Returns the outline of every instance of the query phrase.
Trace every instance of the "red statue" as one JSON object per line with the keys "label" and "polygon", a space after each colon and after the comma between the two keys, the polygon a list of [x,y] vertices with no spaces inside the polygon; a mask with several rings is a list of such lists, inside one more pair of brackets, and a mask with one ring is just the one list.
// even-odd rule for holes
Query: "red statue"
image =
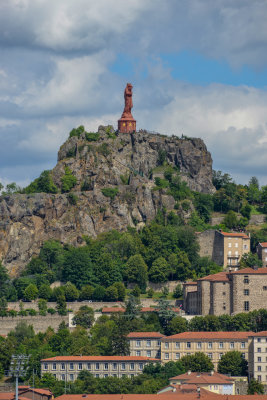
{"label": "red statue", "polygon": [[133,117],[131,113],[131,110],[133,106],[132,97],[132,90],[133,86],[129,83],[128,82],[124,92],[125,106],[120,120],[118,120],[118,128],[119,132],[126,133],[130,133],[135,131],[136,129],[136,122]]}

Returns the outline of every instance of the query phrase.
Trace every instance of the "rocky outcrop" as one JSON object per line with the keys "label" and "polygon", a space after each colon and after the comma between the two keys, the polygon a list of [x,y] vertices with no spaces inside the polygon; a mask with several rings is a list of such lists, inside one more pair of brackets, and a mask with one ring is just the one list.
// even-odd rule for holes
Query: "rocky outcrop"
{"label": "rocky outcrop", "polygon": [[[154,218],[158,210],[164,206],[167,210],[173,210],[176,202],[174,198],[165,190],[154,190],[154,177],[164,175],[160,163],[168,164],[180,170],[180,174],[192,190],[208,193],[215,191],[212,185],[212,159],[202,139],[182,139],[153,134],[144,131],[131,134],[121,134],[114,136],[112,128],[99,127],[97,140],[93,141],[84,133],[79,137],[74,136],[66,141],[61,147],[58,154],[58,162],[52,172],[53,181],[60,190],[67,165],[77,180],[71,197],[69,193],[53,194],[38,193],[29,195],[17,194],[3,198],[0,202],[0,257],[13,275],[27,263],[33,255],[38,254],[40,247],[44,241],[52,238],[78,246],[83,243],[83,235],[94,236],[111,229],[124,230],[129,226],[141,227],[148,221]],[[102,191],[103,187],[117,189],[117,193],[113,198],[105,196]],[[183,213],[182,208],[177,210],[177,205],[174,212]]]}

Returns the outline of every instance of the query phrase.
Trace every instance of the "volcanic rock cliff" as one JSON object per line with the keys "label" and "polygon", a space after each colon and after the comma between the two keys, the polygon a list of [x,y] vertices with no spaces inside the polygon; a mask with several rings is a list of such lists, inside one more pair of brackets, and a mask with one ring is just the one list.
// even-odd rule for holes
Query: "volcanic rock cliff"
{"label": "volcanic rock cliff", "polygon": [[[124,230],[129,226],[141,227],[146,222],[154,218],[158,210],[164,207],[168,210],[173,210],[176,202],[167,190],[155,190],[154,176],[162,177],[164,168],[159,165],[170,165],[180,172],[181,178],[186,181],[191,189],[199,192],[210,193],[214,191],[212,183],[212,159],[203,141],[196,138],[190,139],[164,136],[143,131],[131,134],[114,134],[113,128],[100,126],[97,135],[91,136],[84,132],[79,136],[70,137],[61,147],[58,153],[58,163],[52,171],[52,178],[60,193],[62,186],[62,177],[66,172],[66,166],[77,179],[71,193],[49,194],[45,193],[23,194],[16,194],[2,198],[0,202],[0,257],[13,275],[27,263],[33,255],[38,254],[43,241],[53,238],[59,240],[63,243],[83,244],[83,235],[95,236],[111,229]],[[111,188],[111,196],[102,189]],[[182,209],[176,206],[174,212],[181,213]]]}

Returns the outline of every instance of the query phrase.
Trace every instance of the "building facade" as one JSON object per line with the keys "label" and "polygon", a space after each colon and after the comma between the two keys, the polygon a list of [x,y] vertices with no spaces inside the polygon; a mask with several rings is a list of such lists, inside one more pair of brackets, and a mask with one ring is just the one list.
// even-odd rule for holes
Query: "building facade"
{"label": "building facade", "polygon": [[144,357],[124,356],[58,356],[41,360],[41,374],[47,373],[51,373],[56,379],[66,381],[73,381],[77,379],[79,373],[83,370],[89,371],[91,373],[96,377],[102,378],[107,377],[121,377],[125,376],[132,377],[142,373],[145,365],[151,362],[159,362],[158,359]]}
{"label": "building facade", "polygon": [[150,358],[154,358],[161,359],[161,339],[165,336],[158,332],[132,332],[127,335],[130,345],[130,356],[141,356]]}
{"label": "building facade", "polygon": [[193,354],[197,352],[203,352],[209,357],[214,365],[216,371],[217,371],[218,363],[222,356],[229,351],[237,351],[241,352],[244,358],[248,360],[249,354],[252,350],[251,345],[251,341],[249,341],[249,336],[254,332],[185,332],[161,338],[161,358],[162,362],[177,361],[184,356]]}
{"label": "building facade", "polygon": [[267,384],[267,331],[263,331],[261,332],[253,333],[250,338],[251,340],[251,346],[252,350],[249,355],[250,374],[250,378],[254,378],[264,384]]}
{"label": "building facade", "polygon": [[267,308],[267,267],[261,268],[248,268],[226,272],[222,272],[204,277],[205,278],[198,279],[196,283],[186,283],[184,286],[184,309],[187,314],[200,315],[220,315],[227,314],[232,315],[243,312],[247,312],[263,308]]}
{"label": "building facade", "polygon": [[243,254],[250,252],[250,236],[244,233],[236,232],[224,232],[220,230],[206,230],[208,231],[201,232],[197,234],[197,238],[200,246],[200,251],[199,253],[201,257],[208,256],[215,262],[219,265],[226,267],[229,266],[234,266],[238,267]]}
{"label": "building facade", "polygon": [[257,254],[259,258],[262,262],[263,263],[263,267],[266,267],[267,265],[267,242],[263,242],[258,244],[256,249],[257,253]]}

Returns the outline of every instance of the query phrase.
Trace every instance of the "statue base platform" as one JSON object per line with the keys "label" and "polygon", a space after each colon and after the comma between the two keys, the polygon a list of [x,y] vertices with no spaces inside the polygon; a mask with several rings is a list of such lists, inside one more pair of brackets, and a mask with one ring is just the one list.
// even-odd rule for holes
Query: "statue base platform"
{"label": "statue base platform", "polygon": [[132,118],[122,118],[118,120],[118,131],[121,133],[131,133],[136,131],[136,120],[135,120]]}

